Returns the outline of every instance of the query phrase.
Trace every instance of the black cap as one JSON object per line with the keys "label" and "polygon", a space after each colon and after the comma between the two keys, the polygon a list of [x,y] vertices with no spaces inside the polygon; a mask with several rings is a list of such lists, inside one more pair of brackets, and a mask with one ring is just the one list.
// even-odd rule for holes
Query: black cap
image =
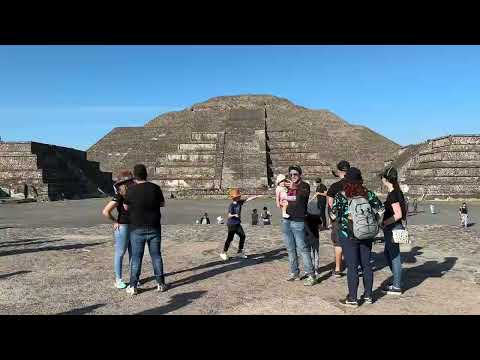
{"label": "black cap", "polygon": [[361,172],[358,168],[352,167],[348,169],[345,176],[345,181],[349,183],[356,184],[361,184],[363,183],[363,179],[361,173]]}
{"label": "black cap", "polygon": [[340,171],[347,171],[350,167],[350,163],[347,161],[345,160],[341,160],[337,165],[337,169]]}
{"label": "black cap", "polygon": [[389,179],[393,179],[397,180],[398,178],[398,173],[395,167],[390,166],[385,169],[384,170],[380,175],[381,178]]}

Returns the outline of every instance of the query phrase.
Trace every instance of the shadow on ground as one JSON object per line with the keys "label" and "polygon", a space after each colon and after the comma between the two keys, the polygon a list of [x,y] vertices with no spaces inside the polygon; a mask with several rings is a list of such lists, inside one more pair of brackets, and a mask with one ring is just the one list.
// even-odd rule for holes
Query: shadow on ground
{"label": "shadow on ground", "polygon": [[[415,267],[404,269],[402,274],[403,290],[405,292],[419,286],[428,278],[438,278],[442,277],[455,266],[458,257],[445,257],[443,262],[433,261],[428,261]],[[393,280],[393,276],[391,276],[383,282],[379,288],[374,291],[374,298],[379,299],[386,295],[386,294],[381,291],[382,288],[392,284]]]}
{"label": "shadow on ground", "polygon": [[13,276],[18,275],[24,274],[32,272],[33,271],[29,271],[21,270],[23,271],[19,271],[11,273],[4,274],[0,274],[0,279],[5,279]]}
{"label": "shadow on ground", "polygon": [[64,239],[57,239],[49,240],[48,238],[42,239],[43,238],[39,238],[37,239],[28,239],[12,241],[0,242],[0,248],[8,247],[21,246],[33,245],[37,245],[45,243],[49,243],[53,242],[64,241]]}
{"label": "shadow on ground", "polygon": [[[199,274],[192,275],[183,279],[177,280],[171,283],[170,284],[172,288],[197,282],[224,273],[250,266],[252,266],[281,259],[287,256],[285,249],[284,247],[276,249],[263,253],[249,255],[249,259],[239,259],[233,258],[228,261],[222,261],[222,260],[210,262],[199,266],[166,274],[168,276],[185,272],[210,268],[221,265],[225,265],[224,266],[208,270]],[[156,278],[154,277],[150,277],[141,282],[146,283]],[[144,289],[146,292],[155,288]]]}
{"label": "shadow on ground", "polygon": [[96,243],[76,244],[60,246],[50,246],[38,248],[28,249],[21,249],[5,251],[0,252],[0,257],[4,256],[15,255],[48,251],[58,251],[69,250],[82,249],[88,247],[96,246],[105,243],[103,242],[98,242]]}
{"label": "shadow on ground", "polygon": [[65,312],[62,312],[54,315],[83,315],[92,312],[92,311],[97,309],[106,305],[107,304],[94,304],[96,305],[91,305],[86,307],[73,309]]}
{"label": "shadow on ground", "polygon": [[177,294],[172,296],[167,304],[159,307],[147,310],[140,312],[135,315],[160,315],[169,313],[191,304],[194,300],[199,298],[203,296],[207,291],[192,291],[194,292],[189,292]]}

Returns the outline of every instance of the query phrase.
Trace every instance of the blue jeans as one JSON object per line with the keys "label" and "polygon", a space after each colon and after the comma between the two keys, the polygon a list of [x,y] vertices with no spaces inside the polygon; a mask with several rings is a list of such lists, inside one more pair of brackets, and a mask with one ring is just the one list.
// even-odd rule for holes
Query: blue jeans
{"label": "blue jeans", "polygon": [[309,275],[315,276],[311,256],[310,247],[305,240],[305,222],[297,222],[285,219],[282,219],[282,229],[284,242],[287,249],[290,271],[292,274],[299,275],[300,271],[298,265],[297,250],[299,251],[302,257],[305,273]]}
{"label": "blue jeans", "polygon": [[122,268],[123,256],[128,249],[129,263],[131,260],[131,248],[130,239],[129,224],[119,224],[119,227],[114,232],[115,244],[114,267],[115,275],[116,279],[122,279]]}
{"label": "blue jeans", "polygon": [[393,274],[393,286],[400,289],[401,287],[402,268],[401,261],[400,247],[399,244],[393,242],[393,236],[392,229],[403,229],[403,225],[397,224],[385,228],[384,231],[385,246],[384,253],[389,267]]}
{"label": "blue jeans", "polygon": [[165,284],[164,280],[163,263],[161,255],[161,229],[153,227],[135,227],[131,227],[130,237],[132,249],[130,286],[136,287],[141,274],[141,269],[145,246],[147,242],[151,259],[155,277],[158,284]]}

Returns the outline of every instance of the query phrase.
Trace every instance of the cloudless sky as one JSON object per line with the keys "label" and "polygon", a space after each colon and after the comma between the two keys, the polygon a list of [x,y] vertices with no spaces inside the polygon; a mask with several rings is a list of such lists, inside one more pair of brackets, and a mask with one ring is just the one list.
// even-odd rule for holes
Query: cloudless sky
{"label": "cloudless sky", "polygon": [[246,94],[270,94],[286,98],[299,105],[314,109],[329,109],[351,124],[364,125],[402,145],[421,142],[427,139],[450,134],[480,133],[480,46],[195,46],[0,46],[0,135],[4,141],[37,141],[86,150],[116,126],[142,126],[154,117],[168,111],[179,110],[215,96]]}

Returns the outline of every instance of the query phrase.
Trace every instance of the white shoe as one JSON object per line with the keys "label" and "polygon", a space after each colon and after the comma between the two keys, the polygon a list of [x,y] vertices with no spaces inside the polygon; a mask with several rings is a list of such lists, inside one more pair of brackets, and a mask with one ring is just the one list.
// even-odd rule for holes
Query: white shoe
{"label": "white shoe", "polygon": [[225,253],[221,253],[220,255],[221,259],[225,261],[228,260],[228,255]]}
{"label": "white shoe", "polygon": [[137,295],[138,293],[137,288],[129,286],[128,286],[126,290],[127,294],[130,295]]}
{"label": "white shoe", "polygon": [[115,287],[118,289],[124,289],[128,286],[121,280],[123,279],[116,279],[115,283]]}
{"label": "white shoe", "polygon": [[236,257],[239,258],[247,259],[248,258],[244,251],[237,253]]}

